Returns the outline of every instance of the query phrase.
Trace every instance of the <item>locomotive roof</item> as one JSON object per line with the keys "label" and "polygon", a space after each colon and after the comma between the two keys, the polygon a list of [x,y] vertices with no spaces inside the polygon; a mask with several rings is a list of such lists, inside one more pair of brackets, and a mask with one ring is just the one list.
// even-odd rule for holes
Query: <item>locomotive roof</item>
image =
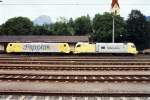
{"label": "locomotive roof", "polygon": [[89,41],[89,37],[87,36],[43,36],[33,35],[35,36],[32,35],[30,36],[0,36],[0,41],[1,43],[16,42],[65,42],[69,43],[84,42],[88,42]]}

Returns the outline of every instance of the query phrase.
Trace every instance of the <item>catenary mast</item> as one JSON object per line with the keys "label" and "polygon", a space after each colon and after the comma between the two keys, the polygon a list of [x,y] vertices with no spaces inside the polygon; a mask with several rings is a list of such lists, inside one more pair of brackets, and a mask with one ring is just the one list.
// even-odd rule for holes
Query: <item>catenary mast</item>
{"label": "catenary mast", "polygon": [[120,11],[120,7],[118,1],[119,0],[112,0],[111,9],[112,14],[113,16],[112,15],[113,19],[113,23],[112,36],[112,43],[116,42],[115,41],[115,15],[119,15]]}

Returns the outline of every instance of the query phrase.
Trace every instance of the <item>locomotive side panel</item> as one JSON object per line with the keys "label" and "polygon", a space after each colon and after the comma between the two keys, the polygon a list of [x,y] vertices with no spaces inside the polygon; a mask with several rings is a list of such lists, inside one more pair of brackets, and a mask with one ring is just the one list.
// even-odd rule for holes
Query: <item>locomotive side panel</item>
{"label": "locomotive side panel", "polygon": [[128,53],[128,48],[127,44],[121,43],[96,43],[96,52],[99,53]]}
{"label": "locomotive side panel", "polygon": [[74,53],[76,54],[77,53],[95,53],[96,49],[95,51],[95,44],[83,43],[77,43],[75,47]]}
{"label": "locomotive side panel", "polygon": [[48,43],[26,43],[22,44],[23,46],[21,53],[22,52],[59,52],[58,44]]}

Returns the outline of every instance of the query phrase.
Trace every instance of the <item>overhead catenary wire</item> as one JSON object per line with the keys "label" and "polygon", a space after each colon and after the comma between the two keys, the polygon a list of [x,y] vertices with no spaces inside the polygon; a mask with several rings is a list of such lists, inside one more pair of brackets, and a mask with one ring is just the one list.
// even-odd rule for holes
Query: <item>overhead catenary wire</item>
{"label": "overhead catenary wire", "polygon": [[[74,6],[72,5],[77,6],[107,6],[111,4],[106,3],[108,4],[103,4],[89,3],[0,3],[0,5],[48,5],[61,6],[61,5],[68,6]],[[132,6],[130,5],[139,6],[149,6],[150,4],[120,4],[123,6]]]}

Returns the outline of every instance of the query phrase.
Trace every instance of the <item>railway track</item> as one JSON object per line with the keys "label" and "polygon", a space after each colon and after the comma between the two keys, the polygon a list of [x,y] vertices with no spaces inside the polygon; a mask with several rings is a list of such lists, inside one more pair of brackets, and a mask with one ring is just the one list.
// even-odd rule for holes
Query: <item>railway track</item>
{"label": "railway track", "polygon": [[105,71],[117,70],[115,71],[119,70],[117,71],[122,70],[122,71],[124,70],[128,71],[129,70],[134,70],[145,71],[149,71],[150,69],[150,67],[146,65],[136,66],[138,65],[126,66],[128,65],[123,66],[122,64],[122,66],[118,65],[108,65],[110,66],[106,65],[105,66],[103,65],[100,66],[100,65],[93,66],[95,65],[90,66],[92,65],[77,65],[79,66],[75,65],[77,66],[71,65],[73,66],[69,65],[19,65],[13,64],[7,65],[9,64],[2,64],[4,65],[0,65],[0,69],[4,69],[3,70],[5,69],[10,70],[14,69],[15,70],[22,70],[20,69],[25,70],[63,70],[61,71],[66,70],[70,71],[73,70],[85,70],[98,71],[102,70],[100,71],[104,71],[107,70]]}
{"label": "railway track", "polygon": [[95,62],[91,61],[93,62],[85,61],[86,62],[78,61],[79,62],[73,61],[68,61],[70,62],[66,61],[13,61],[15,62],[11,61],[8,61],[4,62],[5,61],[1,62],[0,61],[0,65],[5,64],[27,64],[25,65],[29,64],[33,64],[48,65],[50,64],[57,65],[55,64],[60,65],[150,65],[150,62],[97,62],[99,61]]}
{"label": "railway track", "polygon": [[0,84],[0,92],[3,93],[11,93],[18,94],[16,93],[25,94],[37,94],[35,95],[42,94],[46,94],[51,95],[55,94],[60,95],[86,95],[91,96],[89,95],[98,96],[115,96],[113,95],[120,96],[139,96],[150,96],[149,94],[150,92],[150,82],[136,82],[138,81],[128,82],[124,81],[120,82],[107,82],[109,81],[101,82],[96,82],[98,81],[92,82],[87,81],[83,82],[73,81],[72,82],[68,81],[63,82],[57,81],[50,81],[52,82],[46,81],[28,81],[30,80],[24,81],[17,81],[7,80],[5,81],[1,81]]}
{"label": "railway track", "polygon": [[[141,62],[145,63],[145,62],[149,63],[150,61],[150,59],[54,59],[40,60],[28,59],[24,60],[26,59],[20,59],[16,61],[17,60],[12,59],[8,59],[6,60],[0,60],[0,63],[16,63],[14,62],[19,63],[19,62],[22,63],[63,63],[61,64],[66,63],[82,63],[80,64],[85,63],[89,63],[87,62],[92,63],[101,63],[105,62],[103,63],[108,62],[106,63],[110,62],[115,63],[117,62],[120,63],[118,62],[123,63],[127,63],[125,62],[130,63],[130,62],[133,63],[131,62],[136,63],[141,63],[139,62],[143,63]],[[89,62],[90,61],[92,62]]]}
{"label": "railway track", "polygon": [[[0,99],[4,98],[8,100],[15,98],[14,100],[73,100],[119,100],[149,100],[150,98],[150,56],[136,56],[138,57],[133,56],[129,57],[130,56],[120,57],[122,56],[117,57],[105,56],[106,57],[93,56],[87,57],[89,56],[66,56],[62,57],[58,56],[34,56],[30,57],[26,55],[19,55],[15,57],[10,55],[10,56],[0,56],[0,94],[1,92]],[[42,96],[36,96],[40,94]]]}
{"label": "railway track", "polygon": [[96,58],[92,59],[78,58],[79,59],[72,58],[74,59],[60,59],[62,58],[54,59],[55,58],[50,59],[44,58],[46,59],[24,59],[24,57],[21,58],[23,59],[18,59],[18,60],[11,58],[6,60],[4,59],[0,59],[0,69],[16,69],[33,70],[109,70],[107,71],[112,70],[142,70],[149,71],[150,69],[150,59],[94,59]]}
{"label": "railway track", "polygon": [[82,58],[91,59],[111,59],[109,58],[118,59],[125,59],[123,58],[130,59],[150,59],[150,55],[141,55],[143,54],[132,56],[134,55],[128,56],[120,56],[106,55],[96,55],[98,54],[92,55],[54,55],[44,54],[46,55],[38,54],[39,55],[33,54],[28,54],[24,55],[16,54],[0,54],[0,59],[5,59],[5,58],[9,59],[10,58],[18,59],[23,58],[31,58],[35,59],[33,58],[37,59],[35,58],[40,59],[53,59],[51,58],[56,59],[74,59],[72,58],[79,59],[84,59]]}
{"label": "railway track", "polygon": [[67,82],[65,81],[71,82],[75,81],[82,82],[86,81],[89,82],[96,82],[94,81],[102,82],[106,82],[104,81],[111,82],[120,82],[124,81],[129,82],[150,82],[150,75],[36,75],[30,74],[32,75],[28,74],[2,74],[4,75],[0,75],[0,80],[6,80],[17,81],[15,80],[20,81],[27,81],[25,80],[32,81],[52,81]]}
{"label": "railway track", "polygon": [[4,99],[3,100],[7,99],[5,100],[149,100],[150,98],[150,97],[104,97],[96,96],[98,97],[88,96],[65,96],[67,95],[61,96],[55,96],[57,95],[49,96],[43,96],[29,95],[0,95],[0,98]]}

